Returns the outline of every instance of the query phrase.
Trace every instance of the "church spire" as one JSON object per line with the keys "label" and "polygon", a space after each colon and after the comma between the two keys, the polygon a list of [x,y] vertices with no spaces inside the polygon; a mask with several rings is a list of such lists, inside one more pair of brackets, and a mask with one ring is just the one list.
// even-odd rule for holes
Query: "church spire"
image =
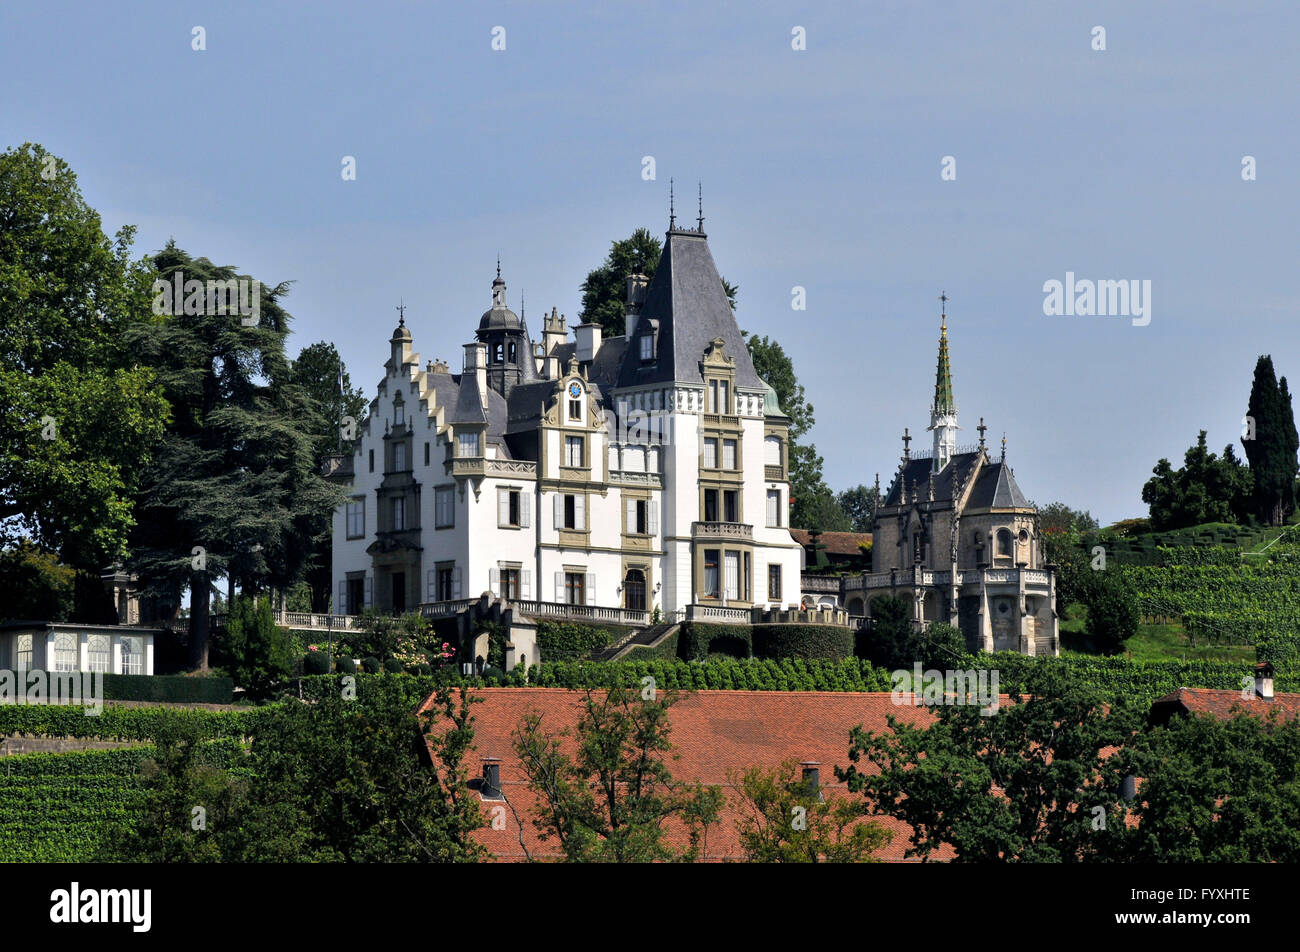
{"label": "church spire", "polygon": [[931,412],[931,423],[929,428],[933,433],[932,471],[937,473],[942,470],[956,453],[957,419],[957,407],[953,392],[946,325],[946,303],[949,299],[945,292],[941,292],[941,330],[934,396]]}

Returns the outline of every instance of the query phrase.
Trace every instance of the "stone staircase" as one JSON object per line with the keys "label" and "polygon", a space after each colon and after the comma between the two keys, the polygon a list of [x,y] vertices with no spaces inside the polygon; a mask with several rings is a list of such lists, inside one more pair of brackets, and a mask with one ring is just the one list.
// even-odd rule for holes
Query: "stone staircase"
{"label": "stone staircase", "polygon": [[663,641],[680,627],[676,621],[646,627],[636,631],[594,656],[594,660],[606,661],[620,659],[635,647],[653,647]]}

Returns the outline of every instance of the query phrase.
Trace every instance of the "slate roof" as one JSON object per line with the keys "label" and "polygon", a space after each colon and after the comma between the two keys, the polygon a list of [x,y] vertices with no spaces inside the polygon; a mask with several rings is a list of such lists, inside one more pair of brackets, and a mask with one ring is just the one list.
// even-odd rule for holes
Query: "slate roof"
{"label": "slate roof", "polygon": [[[458,375],[443,375],[454,381],[458,389],[454,402],[449,401],[447,405],[453,408],[447,419],[452,423],[487,423],[489,440],[502,435],[506,432],[507,420],[507,404],[505,398],[488,386],[488,410],[486,415],[483,410],[476,375],[469,373]],[[439,400],[443,396],[439,392]]]}
{"label": "slate roof", "polygon": [[[963,481],[967,480],[979,456],[979,452],[955,453],[945,468],[935,475],[935,493],[934,498],[936,502],[952,502],[952,479],[955,466]],[[909,491],[919,490],[922,499],[927,498],[929,477],[933,461],[929,458],[909,460],[903,467],[902,475],[906,480]],[[883,505],[888,506],[900,505],[902,490],[902,480],[896,478],[889,490]]]}
{"label": "slate roof", "polygon": [[1031,504],[1020,490],[1008,465],[1002,462],[987,464],[981,472],[968,500],[967,509],[998,508],[1010,508],[1014,507],[1029,508]]}
{"label": "slate roof", "polygon": [[[736,830],[741,811],[727,773],[752,767],[773,768],[787,760],[820,762],[820,787],[825,797],[852,796],[835,778],[834,766],[848,767],[849,730],[858,725],[875,732],[889,732],[886,716],[892,714],[904,723],[925,726],[934,720],[928,708],[895,704],[889,693],[700,690],[685,694],[669,709],[671,770],[677,779],[720,785],[727,799],[719,824],[708,831],[706,858],[712,861],[744,859]],[[532,822],[532,808],[536,801],[511,740],[511,733],[526,713],[537,712],[548,735],[577,725],[583,691],[553,688],[483,688],[472,692],[482,701],[473,705],[475,752],[466,758],[472,775],[477,772],[480,757],[500,757],[501,788],[508,803],[505,830],[482,829],[474,835],[500,859],[523,861],[521,838],[534,859],[560,856],[554,840],[541,841]],[[911,830],[906,824],[887,817],[873,817],[894,835],[878,856],[888,861],[903,861]],[[685,845],[685,831],[671,820],[666,825],[670,841]],[[562,749],[573,754],[575,741],[572,735],[561,739]],[[952,859],[950,848],[931,854],[934,859]],[[863,760],[857,769],[875,773],[877,769]],[[432,696],[421,707],[421,711],[432,709]],[[485,810],[494,802],[484,801]]]}
{"label": "slate roof", "polygon": [[[709,343],[716,338],[723,338],[726,354],[735,358],[737,386],[758,389],[765,387],[756,373],[703,232],[672,228],[667,234],[664,249],[646,293],[633,341],[628,342],[618,381],[620,387],[675,381],[701,383],[700,362]],[[639,337],[649,332],[653,321],[658,321],[657,361],[641,366]]]}

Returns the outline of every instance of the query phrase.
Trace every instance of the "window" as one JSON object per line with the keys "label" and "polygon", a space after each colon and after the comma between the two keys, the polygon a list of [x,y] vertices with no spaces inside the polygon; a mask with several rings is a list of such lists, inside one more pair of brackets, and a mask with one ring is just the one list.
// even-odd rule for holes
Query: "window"
{"label": "window", "polygon": [[498,523],[499,527],[522,528],[530,526],[530,496],[517,489],[498,488]]}
{"label": "window", "polygon": [[405,443],[395,443],[393,449],[393,472],[399,472],[406,471],[406,447]]}
{"label": "window", "polygon": [[365,502],[364,497],[356,497],[347,503],[346,512],[346,535],[349,539],[365,537]]}
{"label": "window", "polygon": [[772,436],[767,436],[764,442],[764,461],[766,466],[781,466],[781,441],[778,437]]}
{"label": "window", "polygon": [[585,584],[586,578],[585,573],[577,572],[565,572],[565,601],[571,605],[581,605],[586,604],[586,588]]}
{"label": "window", "polygon": [[458,449],[457,456],[463,458],[470,458],[479,456],[478,432],[470,432],[458,434]]}
{"label": "window", "polygon": [[429,466],[430,462],[430,444],[425,441],[423,448],[424,466]]}
{"label": "window", "polygon": [[585,504],[585,496],[580,494],[564,494],[555,496],[555,528],[582,531],[586,531]]}
{"label": "window", "polygon": [[369,472],[374,472],[374,450],[370,449],[368,456],[369,468]]}
{"label": "window", "polygon": [[454,487],[448,486],[435,488],[435,529],[450,528],[454,526]]}
{"label": "window", "polygon": [[1012,537],[1010,532],[1005,529],[999,529],[996,536],[997,555],[1009,557],[1012,555]]}
{"label": "window", "polygon": [[497,343],[493,349],[493,361],[500,364],[504,359],[504,345],[501,343]]}
{"label": "window", "polygon": [[94,672],[108,673],[110,662],[110,638],[106,635],[90,635],[87,640],[88,658],[88,670]]}
{"label": "window", "polygon": [[719,406],[717,412],[720,414],[730,414],[729,389],[729,383],[726,381],[719,381]]}
{"label": "window", "polygon": [[709,384],[707,409],[709,413],[718,413],[718,381],[712,379]]}
{"label": "window", "polygon": [[568,400],[568,419],[571,421],[581,421],[581,401],[574,399]]}
{"label": "window", "polygon": [[774,601],[779,601],[782,597],[781,591],[782,585],[782,567],[778,564],[769,564],[768,569],[768,599]]}
{"label": "window", "polygon": [[33,662],[33,636],[29,634],[21,634],[16,637],[14,648],[14,662],[16,670],[23,671],[31,669]]}
{"label": "window", "polygon": [[738,491],[732,490],[727,490],[723,492],[724,508],[724,522],[735,523],[740,522],[738,500],[739,495]]}
{"label": "window", "polygon": [[449,564],[437,566],[435,578],[435,600],[440,601],[450,601],[458,598],[458,573],[454,566]]}
{"label": "window", "polygon": [[515,566],[511,568],[501,568],[499,576],[499,592],[501,597],[511,600],[519,600],[521,596],[521,570]]}
{"label": "window", "polygon": [[565,465],[569,467],[584,467],[584,439],[580,436],[565,436]]}
{"label": "window", "polygon": [[70,633],[60,633],[55,636],[54,668],[55,672],[70,672],[77,671],[79,666],[78,637]]}
{"label": "window", "polygon": [[737,441],[733,439],[725,439],[723,442],[723,449],[722,468],[726,470],[734,470],[737,468],[736,463]]}
{"label": "window", "polygon": [[768,527],[781,527],[780,512],[780,502],[781,494],[779,490],[768,490],[766,500],[766,523]]}
{"label": "window", "polygon": [[648,533],[648,502],[644,500],[626,500],[626,532],[629,534],[644,535]]}
{"label": "window", "polygon": [[752,601],[751,588],[751,554],[747,551],[743,553],[743,570],[741,576],[741,597],[746,601]]}
{"label": "window", "polygon": [[512,341],[508,346],[508,361],[513,364],[517,362],[517,357],[516,344]]}
{"label": "window", "polygon": [[347,578],[346,599],[346,614],[351,615],[361,614],[366,606],[365,591],[365,577]]}
{"label": "window", "polygon": [[718,521],[718,491],[714,489],[706,489],[704,492],[704,508],[703,521],[708,522],[714,522]]}
{"label": "window", "polygon": [[143,641],[141,637],[121,637],[121,674],[144,674],[144,660]]}
{"label": "window", "polygon": [[392,531],[405,530],[405,497],[397,497],[392,500]]}
{"label": "window", "polygon": [[394,403],[394,426],[401,426],[405,424],[404,411],[404,404],[399,401]]}
{"label": "window", "polygon": [[649,361],[653,360],[653,337],[648,334],[644,334],[640,340],[640,359],[643,361]]}
{"label": "window", "polygon": [[716,598],[719,593],[719,549],[704,550],[704,587],[703,596]]}
{"label": "window", "polygon": [[707,438],[704,441],[704,459],[703,466],[707,469],[717,469],[717,439]]}
{"label": "window", "polygon": [[725,553],[724,559],[726,576],[725,580],[726,588],[726,597],[731,601],[739,598],[740,557],[738,552],[730,551]]}

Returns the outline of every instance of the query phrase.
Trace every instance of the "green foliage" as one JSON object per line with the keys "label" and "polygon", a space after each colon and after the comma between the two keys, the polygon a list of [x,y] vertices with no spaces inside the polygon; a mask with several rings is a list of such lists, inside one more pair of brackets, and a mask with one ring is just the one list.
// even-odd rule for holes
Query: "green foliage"
{"label": "green foliage", "polygon": [[[246,735],[254,722],[266,709],[251,709],[244,711],[181,710],[153,707],[127,707],[105,705],[99,715],[89,716],[81,706],[52,706],[0,705],[0,736],[24,734],[40,737],[77,738],[119,741],[134,740],[148,742],[175,717],[192,720],[203,739],[238,738]],[[230,682],[224,679],[202,679],[210,680]]]}
{"label": "green foliage", "polygon": [[1112,654],[1121,651],[1126,640],[1137,633],[1139,619],[1138,600],[1124,576],[1118,571],[1091,572],[1084,590],[1083,599],[1087,609],[1086,633],[1095,649],[1105,654]]}
{"label": "green foliage", "polygon": [[366,661],[373,657],[379,664],[395,658],[401,666],[414,665],[424,661],[435,648],[435,638],[430,621],[416,611],[402,616],[384,615],[369,609],[358,618],[356,630],[341,633],[341,651],[345,648],[355,656],[362,656]]}
{"label": "green foliage", "polygon": [[381,664],[377,658],[371,656],[362,659],[362,668],[365,673],[370,674],[376,674],[380,672],[382,668]]}
{"label": "green foliage", "polygon": [[684,660],[702,661],[712,654],[724,654],[732,657],[745,658],[753,654],[753,629],[747,625],[711,624],[692,621],[682,623],[678,635],[678,655]]}
{"label": "green foliage", "polygon": [[1205,430],[1198,433],[1197,443],[1185,453],[1184,468],[1174,471],[1167,459],[1160,459],[1153,471],[1154,475],[1143,487],[1142,500],[1149,505],[1151,525],[1158,530],[1173,529],[1205,523],[1243,520],[1249,511],[1253,488],[1252,470],[1242,465],[1230,445],[1226,447],[1221,458],[1208,451]]}
{"label": "green foliage", "polygon": [[73,607],[75,569],[61,564],[56,556],[39,548],[26,539],[11,548],[0,551],[0,618],[11,620],[32,620],[63,621],[68,619]]}
{"label": "green foliage", "polygon": [[854,631],[846,627],[799,624],[755,625],[752,630],[752,648],[754,656],[762,658],[817,658],[840,659],[852,656],[854,645]]}
{"label": "green foliage", "polygon": [[587,657],[596,652],[607,647],[615,641],[615,636],[607,629],[575,623],[543,620],[537,620],[537,639],[544,661],[566,660]]}
{"label": "green foliage", "polygon": [[738,810],[737,831],[748,862],[829,863],[878,862],[872,854],[888,844],[893,835],[877,822],[864,819],[871,813],[870,806],[856,797],[836,796],[827,799],[810,789],[799,773],[797,762],[790,760],[771,770],[756,767],[730,772],[729,778],[737,793],[735,800]]}
{"label": "green foliage", "polygon": [[1254,438],[1241,440],[1254,482],[1249,503],[1254,514],[1269,525],[1282,525],[1295,507],[1295,483],[1297,468],[1297,452],[1300,447],[1286,378],[1277,379],[1270,355],[1259,356],[1254,373],[1246,414],[1254,421]]}
{"label": "green foliage", "polygon": [[[669,767],[669,709],[676,699],[670,692],[660,692],[656,699],[644,700],[633,690],[613,685],[602,689],[587,688],[576,730],[577,752],[571,755],[561,739],[570,735],[570,729],[553,730],[538,713],[527,713],[512,735],[513,746],[537,798],[532,819],[542,839],[555,838],[569,862],[607,862],[694,861],[701,858],[707,828],[716,822],[724,799],[720,788],[675,780]],[[667,837],[664,823],[670,819],[686,826],[689,845],[680,848]]]}
{"label": "green foliage", "polygon": [[275,617],[269,598],[255,599],[240,595],[234,602],[215,644],[215,663],[226,669],[235,682],[255,697],[264,697],[292,674],[293,657],[288,631],[275,625]]}
{"label": "green foliage", "polygon": [[329,660],[326,654],[319,651],[310,651],[303,658],[303,670],[305,675],[323,675],[329,673]]}
{"label": "green foliage", "polygon": [[232,702],[234,683],[231,678],[214,676],[196,677],[173,675],[128,675],[104,674],[103,679],[105,700],[154,701],[158,702],[185,703],[228,704]]}
{"label": "green foliage", "polygon": [[873,523],[875,510],[880,501],[876,488],[860,484],[857,486],[840,492],[837,497],[838,505],[850,521],[850,531],[861,533],[873,532]]}

